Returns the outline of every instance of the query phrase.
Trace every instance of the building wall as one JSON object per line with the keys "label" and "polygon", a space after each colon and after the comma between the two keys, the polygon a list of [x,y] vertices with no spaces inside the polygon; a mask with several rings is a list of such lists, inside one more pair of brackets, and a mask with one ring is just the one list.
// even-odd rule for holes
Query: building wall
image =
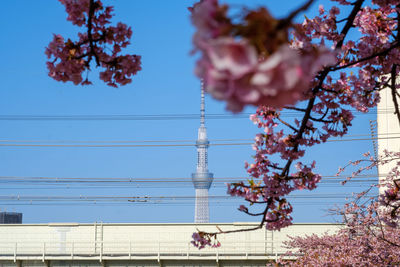
{"label": "building wall", "polygon": [[197,229],[203,231],[214,232],[220,230],[233,230],[256,227],[255,223],[186,224],[78,224],[74,223],[58,224],[32,224],[0,225],[0,266],[128,266],[216,266],[217,262],[219,266],[265,266],[266,262],[275,260],[279,255],[285,252],[283,242],[288,239],[288,235],[295,236],[301,236],[313,234],[333,233],[342,226],[338,224],[296,224],[275,232],[260,229],[253,231],[222,235],[218,238],[222,245],[219,249],[208,248],[199,250],[190,244],[191,236]]}
{"label": "building wall", "polygon": [[[394,106],[392,97],[391,90],[385,89],[380,92],[380,97],[381,99],[377,107],[378,109],[377,114],[378,136],[378,155],[383,155],[385,150],[400,152],[400,125],[396,115],[394,113]],[[387,174],[392,168],[396,166],[396,162],[393,161],[389,163],[379,167],[378,169],[380,182],[383,182]],[[384,187],[380,188],[380,194],[386,189]],[[399,97],[398,99],[399,103],[400,101]]]}

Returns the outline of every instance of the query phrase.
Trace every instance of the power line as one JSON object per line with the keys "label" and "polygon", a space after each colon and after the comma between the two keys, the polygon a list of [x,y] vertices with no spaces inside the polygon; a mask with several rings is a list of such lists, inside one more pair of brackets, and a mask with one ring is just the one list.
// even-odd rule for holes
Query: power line
{"label": "power line", "polygon": [[[0,120],[8,121],[29,120],[110,120],[122,120],[177,120],[198,119],[200,115],[196,113],[197,114],[142,114],[134,115],[130,114],[98,115],[85,115],[81,114],[73,115],[12,115],[14,114],[6,115],[0,115]],[[255,113],[243,113],[239,114],[221,113],[216,113],[212,114],[205,114],[207,120],[214,119],[241,119],[246,118]],[[364,115],[388,114],[394,112],[394,109],[387,109],[383,108],[377,109],[370,109],[370,112],[366,113],[352,109],[353,114]],[[282,117],[295,117],[303,112],[295,111],[290,111],[286,110],[280,112]]]}
{"label": "power line", "polygon": [[[102,143],[181,143],[179,142],[186,143],[194,143],[197,141],[192,139],[190,140],[179,139],[171,140],[96,140],[39,140],[35,140],[33,139],[29,140],[7,139],[0,139],[0,143],[97,143],[95,144]],[[254,141],[254,138],[245,138],[237,139],[239,138],[234,139],[209,139],[210,142],[227,142],[250,141]],[[346,135],[346,138],[362,137],[371,136],[370,134],[357,134],[353,135]],[[380,133],[386,135],[400,135],[400,133]],[[393,137],[395,136],[390,136]],[[337,139],[340,140],[342,139]]]}
{"label": "power line", "polygon": [[[44,202],[51,201],[118,201],[138,202],[159,201],[167,200],[172,201],[189,200],[193,200],[197,197],[188,195],[184,196],[180,195],[162,196],[121,196],[103,195],[89,196],[81,195],[77,196],[55,195],[50,196],[50,195],[41,196],[39,195],[0,195],[0,201],[40,201]],[[318,194],[316,193],[310,194],[295,194],[286,197],[289,199],[334,199],[349,198],[354,197],[354,193],[331,193],[333,194],[322,193]],[[239,197],[233,197],[229,195],[211,195],[207,197],[211,200],[216,199],[232,200],[236,199],[243,199]],[[365,198],[375,197],[378,195],[369,195],[362,196]]]}
{"label": "power line", "polygon": [[[192,147],[196,145],[195,143],[193,144],[152,144],[154,145],[143,144],[127,145],[129,144],[117,145],[114,144],[110,145],[103,144],[91,145],[85,144],[81,145],[77,144],[0,144],[1,147],[106,147],[104,148],[111,147]],[[208,144],[211,146],[233,146],[250,145],[254,143],[215,143],[213,144]]]}
{"label": "power line", "polygon": [[[103,121],[123,121],[130,120],[128,121],[143,120],[189,120],[198,119],[200,115],[198,114],[149,114],[131,115],[127,114],[111,115],[84,115],[81,114],[77,115],[0,115],[0,120],[7,121],[31,120],[40,121],[55,121],[53,120],[62,121],[84,120]],[[209,114],[205,115],[207,120],[218,119],[248,119],[250,115],[255,113],[245,113],[237,114],[217,113],[215,114]],[[374,115],[384,113],[391,113],[391,110],[383,109],[379,109],[377,112],[376,109],[369,113],[365,113],[354,110],[353,113],[356,114],[372,114]],[[281,117],[295,117],[303,113],[300,112],[291,111],[281,111]]]}
{"label": "power line", "polygon": [[[7,206],[53,206],[60,207],[64,206],[85,207],[91,206],[89,207],[97,206],[95,207],[124,206],[128,206],[133,207],[137,205],[144,206],[153,206],[151,205],[176,207],[187,206],[193,206],[193,202],[166,203],[161,202],[157,203],[153,203],[145,202],[141,203],[121,202],[114,203],[112,202],[106,203],[102,202],[100,203],[94,202],[66,203],[54,202],[38,203],[34,202],[28,203],[1,203],[0,201],[0,205]],[[318,201],[310,202],[292,201],[292,205],[297,207],[306,206],[322,206],[325,208],[330,205],[344,205],[347,201]],[[239,204],[234,202],[227,202],[217,201],[212,203],[214,207],[231,207],[236,209]]]}
{"label": "power line", "polygon": [[[0,147],[80,147],[103,148],[109,148],[114,147],[112,148],[145,147],[192,147],[196,145],[195,143],[191,144],[28,144],[5,143],[1,144],[0,143]],[[377,138],[360,138],[338,139],[328,140],[325,142],[339,142],[360,141],[383,140],[392,139],[400,139],[400,137],[379,137]],[[247,142],[245,143],[210,143],[209,146],[234,146],[253,145],[254,143]]]}
{"label": "power line", "polygon": [[[0,176],[0,182],[3,180],[8,180],[15,181],[22,180],[41,181],[64,182],[104,182],[169,182],[180,182],[184,181],[189,182],[193,178],[189,177],[62,177],[28,176]],[[241,176],[236,177],[214,177],[214,182],[224,181],[244,180],[249,179],[249,177]],[[338,176],[334,175],[326,175],[322,176],[322,179],[331,180],[339,180],[344,179],[352,175],[351,174],[345,175],[343,174]],[[360,174],[353,178],[355,180],[366,178],[378,178],[376,174]],[[381,178],[385,176],[385,174],[381,174]]]}
{"label": "power line", "polygon": [[[79,207],[96,206],[100,207],[117,206],[134,207],[139,205],[142,206],[167,206],[172,207],[189,206],[193,206],[194,202],[194,199],[190,200],[172,201],[161,200],[153,201],[100,201],[96,200],[86,201],[33,201],[4,201],[0,200],[0,205],[3,206],[57,206],[55,207],[68,206]],[[290,203],[295,207],[308,206],[321,206],[325,209],[330,206],[341,206],[350,201],[343,197],[343,198],[330,199],[326,198],[319,199],[315,198],[311,201],[302,199],[289,199]],[[214,207],[231,207],[235,209],[244,201],[242,199],[234,201],[230,200],[218,199],[219,200],[210,199],[210,204]]]}
{"label": "power line", "polygon": [[[121,196],[99,195],[91,196],[81,195],[77,196],[63,195],[47,195],[43,196],[39,195],[0,195],[0,205],[5,205],[9,206],[13,205],[24,206],[32,205],[43,206],[50,206],[54,205],[61,206],[69,206],[106,205],[133,205],[137,204],[142,205],[168,205],[172,206],[187,205],[192,205],[195,198],[195,196],[176,195],[162,196]],[[316,205],[343,204],[355,197],[353,193],[341,193],[332,193],[328,194],[324,193],[316,194],[295,194],[287,197],[290,202],[295,205]],[[211,195],[209,198],[210,202],[215,206],[223,204],[238,205],[238,203],[242,203],[243,199],[239,197],[234,197],[227,195]],[[362,197],[365,198],[370,198],[378,196],[373,194],[368,194]],[[310,202],[307,200],[319,200]]]}
{"label": "power line", "polygon": [[[38,185],[32,187],[32,184],[33,183],[24,183],[21,187],[20,183],[18,187],[9,187],[1,186],[0,190],[79,190],[86,189],[84,190],[97,189],[124,189],[147,188],[155,189],[168,188],[177,188],[176,185],[169,184],[147,185],[149,184],[113,185],[100,185],[96,184],[80,185],[58,184],[46,184],[45,187]],[[348,188],[363,188],[377,181],[362,181],[358,183],[354,184],[346,184],[344,187],[339,181],[335,183],[323,183],[319,184],[319,188],[339,188],[343,189]],[[213,184],[210,188],[226,188],[226,186],[223,182],[218,184]],[[187,184],[180,184],[178,188],[193,188],[193,183]],[[30,185],[31,187],[25,187]]]}
{"label": "power line", "polygon": [[[192,188],[192,179],[188,177],[174,178],[100,178],[90,177],[86,178],[78,177],[44,177],[0,176],[0,190],[51,190],[55,189],[72,191],[86,189],[84,190],[105,189],[127,189],[148,188],[152,189],[159,188]],[[366,188],[378,182],[376,175],[370,174],[364,174],[347,181],[346,186],[341,185],[347,176],[323,176],[319,184],[319,188],[339,188],[343,189],[352,188]],[[248,177],[215,177],[211,188],[226,188],[226,183],[235,183],[248,180]]]}

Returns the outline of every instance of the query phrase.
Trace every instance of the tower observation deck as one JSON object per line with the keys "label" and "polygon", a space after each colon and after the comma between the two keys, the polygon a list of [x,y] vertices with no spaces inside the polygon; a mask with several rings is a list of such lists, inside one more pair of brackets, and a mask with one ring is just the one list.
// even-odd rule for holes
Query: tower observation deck
{"label": "tower observation deck", "polygon": [[205,109],[204,86],[202,81],[201,88],[201,95],[200,118],[200,126],[198,130],[198,138],[196,142],[197,152],[197,165],[196,172],[192,174],[192,181],[194,185],[196,197],[195,198],[195,212],[194,223],[209,223],[209,210],[208,191],[212,183],[213,179],[213,174],[208,171],[208,152],[209,142],[207,138],[207,133],[205,125]]}

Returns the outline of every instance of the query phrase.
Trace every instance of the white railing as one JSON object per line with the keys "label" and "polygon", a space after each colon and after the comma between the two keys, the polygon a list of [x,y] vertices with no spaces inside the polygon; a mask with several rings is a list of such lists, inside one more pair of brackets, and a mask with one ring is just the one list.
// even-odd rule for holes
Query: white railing
{"label": "white railing", "polygon": [[273,254],[269,253],[265,250],[265,242],[245,242],[227,243],[218,248],[207,248],[200,250],[196,248],[190,243],[166,242],[132,242],[128,241],[116,242],[86,242],[77,241],[73,242],[26,242],[20,243],[4,242],[0,242],[0,260],[10,260],[37,259],[39,260],[54,259],[66,260],[71,259],[97,259],[101,261],[104,259],[167,259],[193,259],[197,258],[208,259],[233,259],[275,259],[286,252],[281,249],[276,249]]}

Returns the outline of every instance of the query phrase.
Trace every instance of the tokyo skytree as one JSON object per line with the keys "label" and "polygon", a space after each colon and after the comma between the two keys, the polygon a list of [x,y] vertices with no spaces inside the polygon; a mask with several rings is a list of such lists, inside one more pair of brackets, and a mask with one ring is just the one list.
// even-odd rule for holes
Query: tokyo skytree
{"label": "tokyo skytree", "polygon": [[201,94],[200,117],[200,126],[198,130],[198,138],[196,142],[197,152],[197,167],[196,172],[192,174],[192,181],[194,185],[196,197],[195,198],[195,212],[194,223],[209,223],[209,210],[208,191],[212,183],[213,179],[213,174],[208,171],[208,152],[209,142],[207,138],[207,133],[205,125],[205,106],[204,89],[204,85],[202,81],[201,86]]}

